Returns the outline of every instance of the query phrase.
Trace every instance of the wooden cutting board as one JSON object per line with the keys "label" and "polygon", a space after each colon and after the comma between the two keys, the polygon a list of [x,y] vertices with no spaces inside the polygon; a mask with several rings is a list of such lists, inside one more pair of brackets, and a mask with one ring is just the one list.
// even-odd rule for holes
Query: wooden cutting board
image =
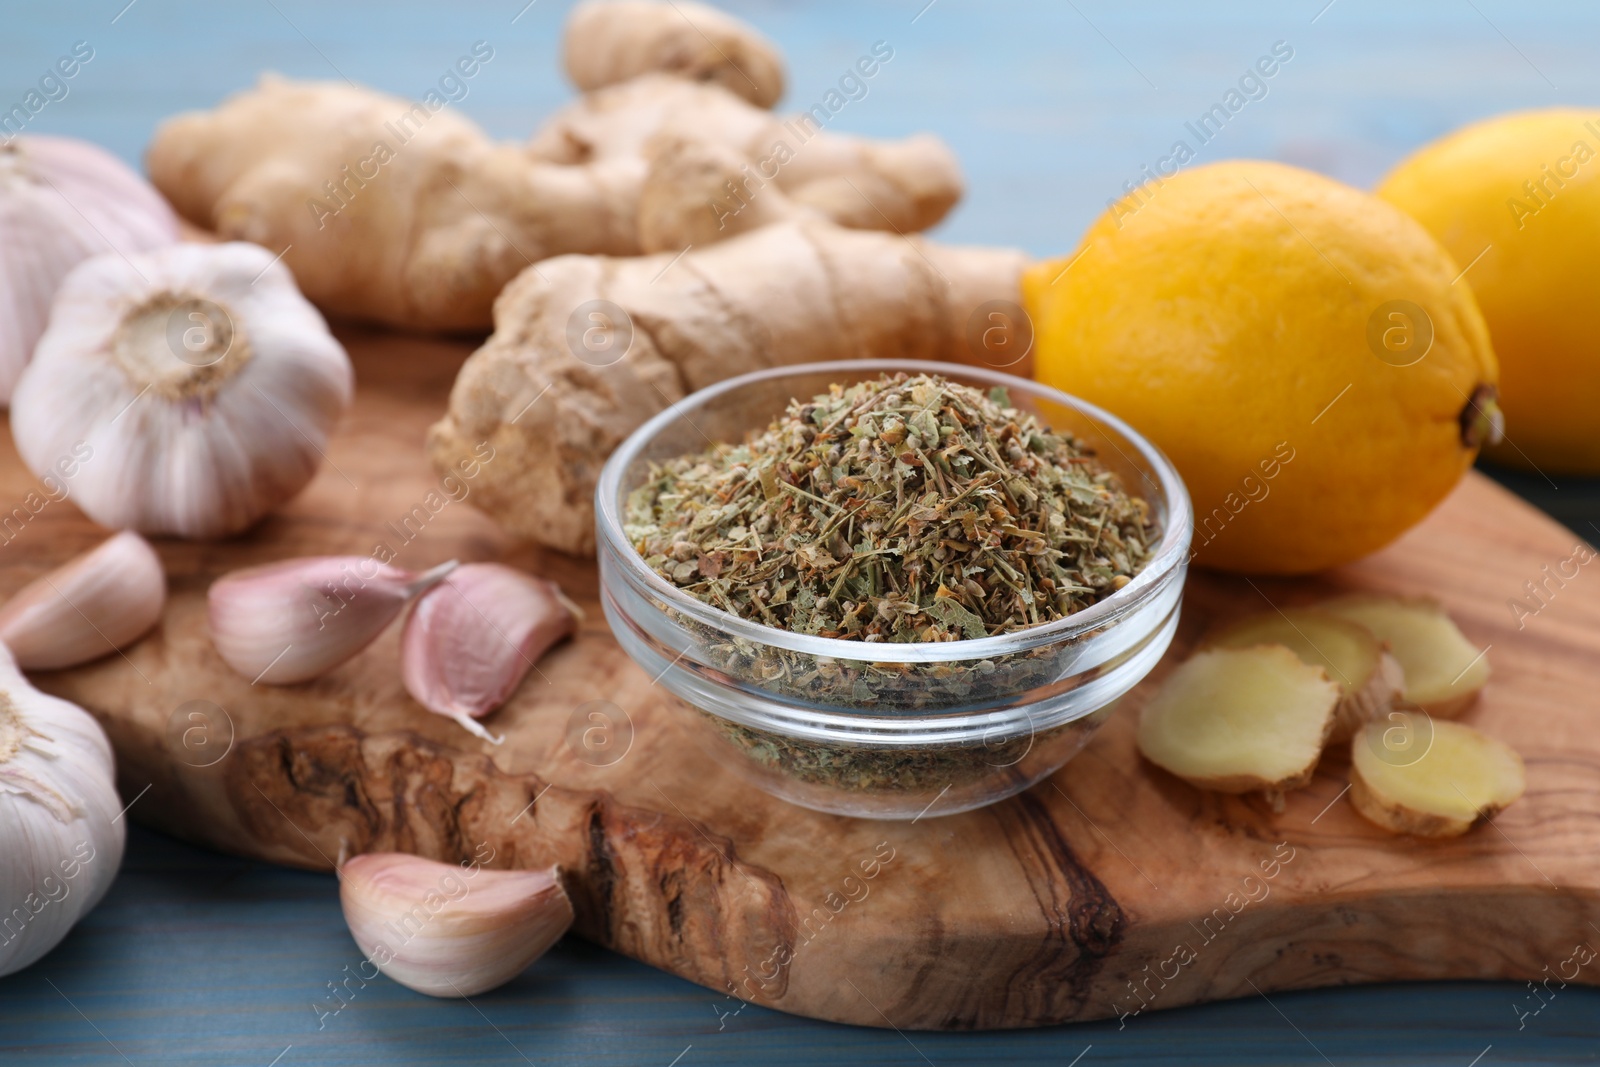
{"label": "wooden cutting board", "polygon": [[[38,674],[37,683],[94,711],[117,748],[121,789],[138,821],[229,852],[312,868],[331,868],[342,851],[403,850],[450,861],[493,853],[492,866],[562,865],[569,877],[581,935],[718,991],[807,1016],[899,1029],[1015,1027],[1116,1015],[1283,989],[1395,979],[1494,978],[1596,982],[1600,963],[1578,946],[1600,942],[1600,564],[1587,564],[1521,626],[1507,602],[1574,554],[1577,538],[1475,474],[1422,526],[1381,554],[1312,582],[1191,575],[1182,631],[1164,670],[1215,620],[1355,588],[1436,595],[1475,642],[1489,648],[1494,680],[1466,720],[1514,744],[1528,761],[1528,794],[1491,824],[1450,843],[1391,837],[1362,821],[1344,798],[1348,762],[1334,755],[1279,814],[1263,801],[1202,793],[1140,761],[1131,730],[1143,685],[1074,762],[1026,794],[982,811],[907,824],[860,821],[808,812],[756,792],[695,747],[679,724],[685,711],[619,652],[597,607],[593,564],[512,544],[470,504],[471,480],[442,488],[422,454],[423,430],[441,411],[467,344],[345,331],[360,381],[359,396],[312,487],[245,538],[219,544],[159,543],[172,593],[160,630],[131,649],[74,671]],[[303,554],[371,553],[382,542],[404,567],[500,558],[556,579],[590,611],[581,635],[548,656],[489,725],[509,738],[494,749],[414,704],[397,678],[397,627],[332,675],[298,688],[254,687],[222,666],[205,638],[204,596],[211,579],[236,567]],[[38,505],[6,435],[0,458],[0,520],[0,593],[7,593],[106,536],[66,502]]]}

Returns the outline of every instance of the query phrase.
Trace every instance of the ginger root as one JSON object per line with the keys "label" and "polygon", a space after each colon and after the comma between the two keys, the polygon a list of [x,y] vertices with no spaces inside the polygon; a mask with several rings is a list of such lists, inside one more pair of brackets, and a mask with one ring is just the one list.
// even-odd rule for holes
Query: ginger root
{"label": "ginger root", "polygon": [[1213,648],[1198,653],[1176,668],[1141,710],[1137,738],[1138,748],[1147,759],[1200,788],[1233,793],[1260,791],[1276,793],[1304,786],[1310,781],[1332,728],[1343,690],[1320,667],[1309,665],[1288,649],[1274,644],[1242,648]]}
{"label": "ginger root", "polygon": [[[590,93],[552,115],[527,147],[535,160],[574,166],[619,159],[636,160],[652,158],[658,145],[695,140],[734,149],[744,164],[717,187],[706,189],[698,206],[714,221],[736,216],[777,189],[845,227],[916,232],[938,223],[961,197],[963,183],[955,156],[938,138],[923,134],[898,141],[875,141],[824,130],[813,116],[804,114],[785,120],[718,87],[654,72]],[[669,250],[645,245],[644,251]]]}
{"label": "ginger root", "polygon": [[594,552],[593,494],[599,471],[610,451],[647,419],[700,387],[755,369],[828,359],[886,357],[985,362],[986,352],[969,347],[974,311],[990,300],[1017,301],[1026,257],[1017,251],[943,246],[917,238],[848,229],[815,219],[780,222],[686,253],[637,257],[565,256],[539,263],[510,284],[495,305],[496,332],[464,365],[454,386],[447,415],[429,431],[428,452],[440,470],[452,467],[486,440],[495,448],[497,460],[483,466],[474,500],[512,533],[573,554]]}
{"label": "ginger root", "polygon": [[1291,608],[1283,611],[1273,610],[1244,618],[1207,639],[1208,647],[1242,648],[1258,645],[1279,645],[1289,649],[1305,663],[1322,668],[1342,688],[1330,742],[1347,740],[1371,720],[1392,709],[1406,682],[1399,663],[1385,651],[1383,643],[1366,627],[1323,611]]}
{"label": "ginger root", "polygon": [[646,169],[644,161],[621,158],[579,167],[532,164],[516,146],[495,144],[462,116],[342,83],[294,82],[268,74],[255,89],[238,94],[213,111],[179,115],[160,126],[146,156],[151,179],[184,217],[226,239],[252,241],[282,255],[307,297],[334,314],[412,328],[477,329],[488,324],[493,299],[505,282],[534,261],[569,250],[622,253],[635,251],[634,206]]}
{"label": "ginger root", "polygon": [[[528,147],[496,143],[439,98],[420,104],[343,83],[295,82],[271,76],[213,110],[179,115],[160,126],[146,156],[152,181],[186,219],[227,239],[251,241],[281,253],[306,295],[331,314],[417,329],[478,330],[490,327],[494,297],[521,270],[548,257],[570,253],[629,255],[662,247],[642,244],[637,224],[640,194],[655,147],[687,137],[735,149],[744,155],[725,188],[706,192],[700,207],[713,219],[741,216],[755,197],[776,198],[778,189],[842,225],[909,232],[937,223],[961,195],[961,180],[952,154],[932,137],[882,143],[824,131],[812,117],[783,122],[741,95],[766,103],[782,91],[781,62],[759,35],[731,18],[690,2],[580,4],[568,24],[567,59],[579,83],[600,88],[557,115]],[[704,229],[706,241],[746,227]]]}
{"label": "ginger root", "polygon": [[1404,671],[1404,699],[1436,717],[1455,717],[1474,701],[1489,679],[1490,669],[1486,656],[1468,640],[1436,601],[1424,598],[1402,598],[1365,594],[1354,594],[1321,603],[1320,609],[1362,625],[1387,644]]}
{"label": "ginger root", "polygon": [[1146,758],[1199,787],[1224,792],[1265,791],[1272,795],[1307,784],[1328,741],[1351,739],[1350,800],[1361,815],[1392,832],[1431,837],[1458,836],[1519,798],[1526,787],[1523,760],[1508,746],[1462,724],[1434,721],[1426,711],[1395,710],[1399,701],[1429,702],[1454,714],[1476,695],[1488,673],[1481,659],[1436,602],[1355,593],[1310,608],[1264,613],[1246,618],[1209,637],[1202,651],[1178,667],[1141,710],[1137,744]]}
{"label": "ginger root", "polygon": [[769,108],[784,94],[783,62],[775,46],[742,22],[694,0],[675,0],[670,4],[641,0],[583,0],[569,14],[564,36],[563,57],[568,78],[582,91],[601,89],[653,71],[666,72],[691,81],[714,83],[760,107]]}
{"label": "ginger root", "polygon": [[1519,755],[1507,745],[1468,726],[1448,721],[1435,722],[1425,715],[1397,711],[1372,722],[1352,740],[1350,798],[1357,811],[1375,824],[1397,833],[1428,837],[1456,837],[1513,803],[1525,791],[1525,767]]}

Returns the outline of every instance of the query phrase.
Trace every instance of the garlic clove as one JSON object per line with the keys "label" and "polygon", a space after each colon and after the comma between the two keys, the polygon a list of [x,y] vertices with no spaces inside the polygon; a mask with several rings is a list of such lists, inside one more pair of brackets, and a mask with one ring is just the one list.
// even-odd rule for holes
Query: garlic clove
{"label": "garlic clove", "polygon": [[457,566],[453,560],[420,574],[385,564],[361,555],[295,559],[234,572],[215,581],[208,592],[208,622],[213,644],[225,662],[239,674],[256,682],[278,685],[309,681],[351,658],[373,641],[411,600],[441,580]]}
{"label": "garlic clove", "polygon": [[19,666],[26,669],[58,669],[88,662],[134,643],[159,622],[165,602],[166,582],[161,562],[152,547],[138,534],[126,530],[24,587],[0,609],[0,639],[10,650]]}
{"label": "garlic clove", "polygon": [[96,720],[78,706],[35,690],[0,645],[0,908],[0,977],[23,969],[50,951],[104,895],[115,876],[123,854],[126,823],[120,820],[123,804],[115,788],[112,748]]}
{"label": "garlic clove", "polygon": [[497,744],[503,742],[474,720],[501,706],[547,649],[575,631],[582,613],[553,583],[501,564],[464,564],[417,600],[406,622],[401,645],[402,678],[407,689],[418,702],[435,713],[454,719],[474,735]]}
{"label": "garlic clove", "polygon": [[491,990],[515,978],[569,930],[575,914],[556,869],[502,871],[481,869],[475,862],[458,866],[398,853],[379,853],[356,856],[340,868],[340,897],[345,919],[354,940],[369,960],[393,980],[412,989],[436,997],[465,997]]}
{"label": "garlic clove", "polygon": [[353,375],[348,358],[318,312],[301,296],[286,268],[267,250],[244,242],[215,245],[178,245],[135,256],[101,255],[79,264],[60,284],[47,328],[13,392],[11,430],[24,463],[42,478],[67,456],[79,459],[69,485],[72,498],[90,518],[107,527],[196,538],[220,537],[241,531],[302,489],[318,473],[330,434],[352,394]]}
{"label": "garlic clove", "polygon": [[53,297],[64,277],[82,260],[115,250],[132,255],[178,241],[177,217],[153,188],[120,160],[92,144],[67,138],[28,135],[0,144],[0,403],[6,402],[46,326]]}

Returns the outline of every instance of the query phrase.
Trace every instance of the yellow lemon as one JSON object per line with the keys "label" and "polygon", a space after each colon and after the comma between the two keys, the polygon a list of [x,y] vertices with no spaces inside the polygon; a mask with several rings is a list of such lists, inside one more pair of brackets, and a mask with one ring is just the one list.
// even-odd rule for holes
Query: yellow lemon
{"label": "yellow lemon", "polygon": [[1600,340],[1594,325],[1596,259],[1600,244],[1600,110],[1555,109],[1506,115],[1467,127],[1429,145],[1399,164],[1376,192],[1420,221],[1463,267],[1485,317],[1501,367],[1501,403],[1506,419],[1506,440],[1488,452],[1494,461],[1556,473],[1600,474]]}
{"label": "yellow lemon", "polygon": [[1496,365],[1482,317],[1451,256],[1411,217],[1379,199],[1316,174],[1271,162],[1234,161],[1197,168],[1136,191],[1091,225],[1075,255],[1032,268],[1023,287],[1035,331],[1038,379],[1115,411],[1162,448],[1181,471],[1194,501],[1197,562],[1225,569],[1290,575],[1335,566],[1380,548],[1425,516],[1457,483],[1493,426]]}

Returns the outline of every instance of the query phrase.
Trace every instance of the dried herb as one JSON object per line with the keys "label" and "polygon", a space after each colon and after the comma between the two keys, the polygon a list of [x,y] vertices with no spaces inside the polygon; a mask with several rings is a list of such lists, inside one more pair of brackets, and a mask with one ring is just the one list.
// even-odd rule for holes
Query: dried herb
{"label": "dried herb", "polygon": [[[791,403],[784,414],[744,443],[724,444],[654,465],[626,502],[625,533],[649,566],[683,591],[745,619],[792,632],[862,642],[861,659],[805,654],[753,641],[694,620],[663,602],[658,605],[696,635],[705,664],[727,679],[806,706],[943,715],[1051,700],[1075,685],[1077,646],[1091,635],[988,658],[930,662],[875,660],[867,644],[958,641],[1007,633],[1061,619],[1120,589],[1149,561],[1157,536],[1146,501],[1129,495],[1086,446],[1011,405],[1003,389],[985,393],[938,376],[897,374]],[[802,783],[864,794],[1002,795],[1054,767],[1080,746],[1110,708],[1076,720],[945,744],[832,743],[754,727],[706,712],[707,723],[756,766]]]}
{"label": "dried herb", "polygon": [[875,747],[835,744],[777,734],[708,716],[718,735],[758,765],[806,784],[865,793],[891,792],[929,795],[948,788],[959,793],[976,788],[995,791],[996,781],[1027,787],[1042,765],[1052,768],[1078,751],[1110,714],[1110,706],[1037,734],[1025,732],[1000,739],[981,740],[962,745],[904,747],[889,751]]}
{"label": "dried herb", "polygon": [[791,403],[783,416],[745,443],[721,445],[656,466],[628,501],[626,533],[648,565],[688,593],[746,619],[793,632],[868,642],[954,641],[1005,633],[1063,618],[1125,585],[1149,559],[1152,533],[1147,503],[1126,493],[1087,448],[1010,405],[1003,389],[985,393],[938,376],[898,374]]}

